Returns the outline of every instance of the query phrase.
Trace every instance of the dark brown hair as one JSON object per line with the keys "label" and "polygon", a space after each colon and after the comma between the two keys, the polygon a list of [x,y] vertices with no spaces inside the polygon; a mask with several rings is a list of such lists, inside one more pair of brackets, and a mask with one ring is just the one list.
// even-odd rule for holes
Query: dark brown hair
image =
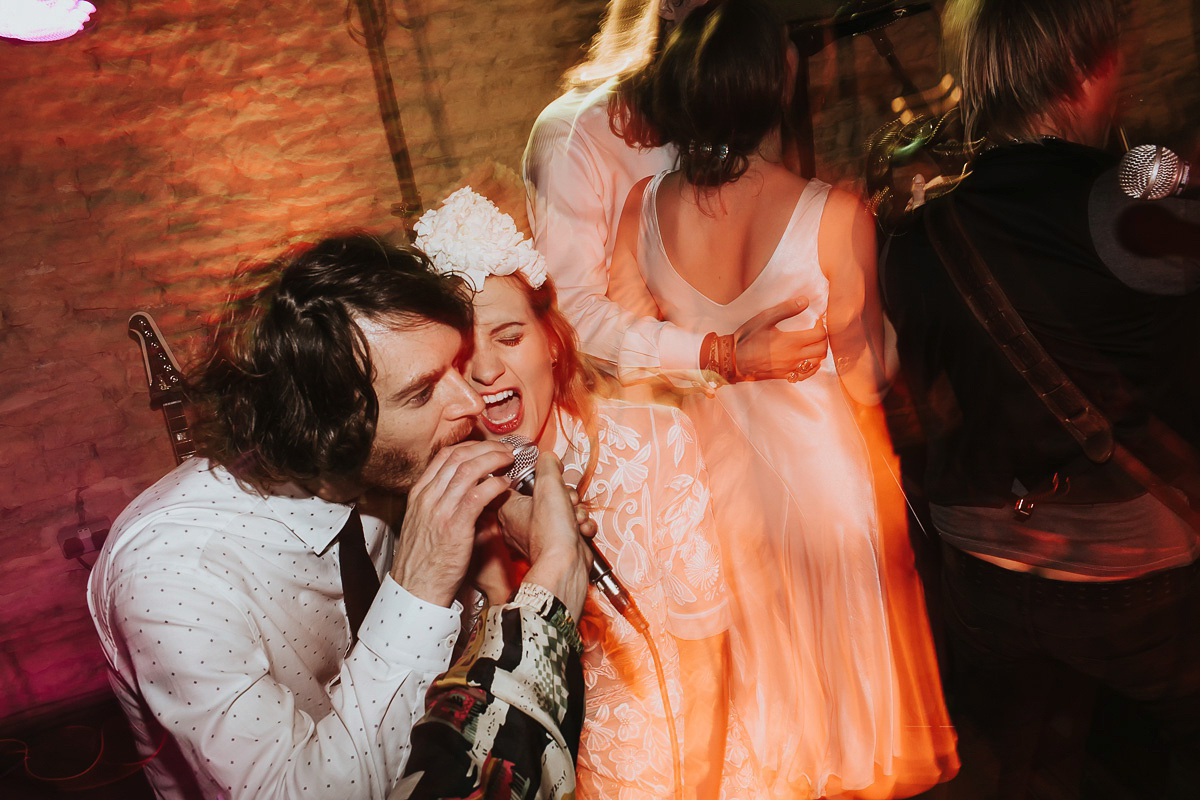
{"label": "dark brown hair", "polygon": [[748,167],[749,160],[769,134],[784,124],[788,75],[786,37],[782,19],[762,0],[726,0],[697,8],[671,33],[660,58],[651,70],[651,120],[663,140],[679,147],[679,166],[688,182],[698,186],[717,186],[737,180]]}
{"label": "dark brown hair", "polygon": [[[655,148],[667,143],[654,122],[654,108],[652,71],[661,56],[668,35],[678,23],[661,18],[658,11],[660,4],[657,0],[612,0],[608,14],[586,62],[568,74],[574,76],[588,73],[604,75],[601,65],[609,64],[608,77],[616,77],[616,86],[608,107],[610,130],[632,148]],[[709,9],[725,0],[707,0],[705,4]],[[693,8],[688,14],[698,13]]]}
{"label": "dark brown hair", "polygon": [[366,319],[399,330],[435,322],[453,327],[469,339],[472,322],[471,299],[458,279],[434,273],[419,250],[396,247],[366,233],[350,233],[291,250],[278,259],[244,268],[238,281],[247,290],[232,299],[217,326],[209,353],[188,389],[199,414],[196,436],[199,452],[229,469],[237,478],[261,489],[290,481],[304,481],[322,476],[354,477],[365,463],[374,437],[378,414],[370,350],[357,321]]}

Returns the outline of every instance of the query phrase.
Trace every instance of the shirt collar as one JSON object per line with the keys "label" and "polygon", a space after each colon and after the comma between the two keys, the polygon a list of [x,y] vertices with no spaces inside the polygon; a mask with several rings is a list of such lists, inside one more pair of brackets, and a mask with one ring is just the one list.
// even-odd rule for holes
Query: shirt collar
{"label": "shirt collar", "polygon": [[326,501],[294,483],[275,487],[264,500],[278,520],[290,530],[312,551],[319,554],[325,551],[334,541],[352,512],[352,505]]}

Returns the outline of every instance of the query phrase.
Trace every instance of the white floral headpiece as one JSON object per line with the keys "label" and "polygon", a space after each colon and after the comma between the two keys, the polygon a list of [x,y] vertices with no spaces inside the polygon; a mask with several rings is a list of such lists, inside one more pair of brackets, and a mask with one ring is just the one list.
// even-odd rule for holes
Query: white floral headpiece
{"label": "white floral headpiece", "polygon": [[491,275],[504,276],[519,272],[534,289],[539,288],[545,282],[547,271],[544,257],[534,249],[531,241],[519,232],[513,219],[468,186],[456,191],[447,197],[440,208],[426,211],[415,224],[416,245],[428,255],[438,273],[461,275],[477,293],[482,289],[486,278]]}

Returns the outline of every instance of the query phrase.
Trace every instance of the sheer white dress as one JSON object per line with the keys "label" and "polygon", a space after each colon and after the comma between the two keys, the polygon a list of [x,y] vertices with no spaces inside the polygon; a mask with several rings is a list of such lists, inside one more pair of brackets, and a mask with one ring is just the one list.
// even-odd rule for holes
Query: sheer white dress
{"label": "sheer white dress", "polygon": [[[840,384],[833,358],[826,357],[817,373],[798,383],[776,380],[737,383],[683,396],[681,406],[694,423],[709,470],[716,528],[731,592],[734,704],[746,727],[758,762],[776,797],[818,797],[840,791],[872,788],[871,794],[907,794],[953,774],[953,737],[936,683],[937,670],[922,607],[907,609],[922,622],[897,628],[889,612],[877,500],[868,448]],[[825,312],[830,287],[817,259],[817,234],[830,186],[813,179],[805,187],[771,259],[743,293],[726,304],[715,302],[691,286],[670,263],[660,233],[654,200],[664,172],[653,179],[644,193],[637,253],[639,271],[662,319],[697,332],[735,330],[752,316],[788,297],[808,297],[808,310],[779,326],[790,329],[811,328]],[[920,600],[908,551],[903,597]],[[907,675],[914,667],[928,674]]]}

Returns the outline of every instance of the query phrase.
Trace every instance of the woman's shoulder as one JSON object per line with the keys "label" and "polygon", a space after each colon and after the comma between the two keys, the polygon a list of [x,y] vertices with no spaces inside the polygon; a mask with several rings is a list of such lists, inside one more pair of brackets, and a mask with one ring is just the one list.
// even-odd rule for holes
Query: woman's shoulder
{"label": "woman's shoulder", "polygon": [[824,214],[833,221],[848,223],[852,221],[860,214],[866,212],[866,207],[861,195],[849,189],[825,183],[814,178],[810,182],[812,186],[808,191],[815,195],[820,194],[824,196]]}
{"label": "woman's shoulder", "polygon": [[583,117],[590,117],[598,113],[606,117],[609,103],[614,94],[612,84],[602,84],[594,87],[576,87],[568,89],[545,106],[538,116],[536,124],[554,121],[573,123]]}
{"label": "woman's shoulder", "polygon": [[871,231],[873,243],[874,218],[860,195],[851,190],[823,183],[808,191],[821,190],[821,195],[812,195],[815,201],[820,201],[819,233],[823,247],[827,251],[838,250],[861,238],[867,228]]}
{"label": "woman's shoulder", "polygon": [[532,127],[532,134],[536,136],[559,135],[577,139],[606,141],[616,135],[611,133],[609,121],[609,108],[613,98],[611,86],[603,85],[592,89],[578,88],[569,90],[552,101],[540,112]]}
{"label": "woman's shoulder", "polygon": [[540,112],[531,129],[524,158],[525,163],[543,161],[572,152],[581,153],[612,148],[611,140],[617,138],[610,131],[608,121],[608,107],[612,93],[603,87],[590,90],[579,88],[569,90],[551,102]]}

